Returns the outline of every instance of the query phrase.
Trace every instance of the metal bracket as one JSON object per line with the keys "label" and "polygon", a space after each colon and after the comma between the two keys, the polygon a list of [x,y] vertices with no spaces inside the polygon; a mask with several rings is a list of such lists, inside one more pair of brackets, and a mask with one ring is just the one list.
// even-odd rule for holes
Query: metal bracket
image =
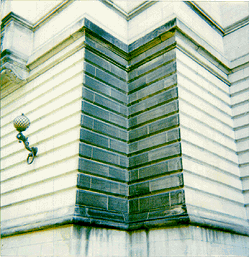
{"label": "metal bracket", "polygon": [[19,141],[19,143],[23,142],[25,147],[29,152],[30,150],[30,152],[27,158],[27,163],[30,164],[34,161],[35,156],[37,155],[38,149],[37,147],[31,147],[29,146],[28,137],[25,137],[22,133],[21,131],[20,134],[19,132],[17,136],[16,136]]}

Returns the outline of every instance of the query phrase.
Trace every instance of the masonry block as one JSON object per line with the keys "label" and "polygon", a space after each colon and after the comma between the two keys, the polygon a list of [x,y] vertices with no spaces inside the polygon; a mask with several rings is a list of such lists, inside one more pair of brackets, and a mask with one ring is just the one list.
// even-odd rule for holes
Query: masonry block
{"label": "masonry block", "polygon": [[90,206],[99,208],[107,210],[108,208],[108,197],[104,195],[96,193],[88,192],[89,191],[78,190],[77,193],[76,200],[76,204]]}

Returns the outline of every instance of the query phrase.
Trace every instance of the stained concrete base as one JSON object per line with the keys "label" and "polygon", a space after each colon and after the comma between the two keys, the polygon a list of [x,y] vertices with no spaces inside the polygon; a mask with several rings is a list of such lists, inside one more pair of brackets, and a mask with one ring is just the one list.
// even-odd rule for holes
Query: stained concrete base
{"label": "stained concrete base", "polygon": [[249,250],[249,237],[211,229],[193,226],[174,227],[145,230],[139,230],[131,232],[109,229],[69,225],[14,236],[10,237],[2,238],[2,243],[1,256],[76,256],[95,257],[99,256],[103,257],[122,256],[133,257],[180,256],[248,256]]}

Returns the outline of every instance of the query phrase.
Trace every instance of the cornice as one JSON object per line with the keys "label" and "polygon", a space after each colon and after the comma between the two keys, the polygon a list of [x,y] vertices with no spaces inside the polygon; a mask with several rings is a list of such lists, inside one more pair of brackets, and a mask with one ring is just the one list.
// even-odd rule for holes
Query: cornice
{"label": "cornice", "polygon": [[[186,37],[195,45],[199,52],[201,51],[203,56],[213,64],[227,74],[231,73],[230,68],[229,61],[225,59],[222,55],[187,26],[178,18],[173,19],[132,43],[133,44],[127,45],[86,18],[82,17],[70,26],[55,37],[53,39],[53,45],[49,42],[29,57],[27,64],[31,69],[37,66],[36,62],[44,61],[51,56],[51,48],[57,49],[62,43],[66,46],[67,45],[66,41],[75,41],[83,31],[87,31],[100,40],[105,44],[108,44],[116,52],[128,60],[138,53],[143,51],[148,48],[163,41],[166,33],[172,34],[176,30]],[[228,81],[225,82],[229,84]]]}
{"label": "cornice", "polygon": [[[126,44],[92,22],[84,17],[82,17],[72,24],[65,30],[60,33],[50,41],[44,45],[36,52],[32,54],[24,60],[19,54],[15,54],[8,50],[5,50],[11,54],[2,54],[2,72],[1,76],[6,85],[10,83],[20,83],[28,78],[29,68],[32,69],[44,61],[51,57],[52,52],[51,51],[52,47],[55,51],[59,51],[76,40],[86,32],[91,34],[105,45],[114,51],[128,61],[135,56],[161,42],[172,35],[176,30],[192,42],[194,47],[207,61],[204,63],[200,61],[200,64],[228,85],[230,85],[229,81],[224,76],[220,74],[220,71],[228,75],[235,69],[240,69],[241,62],[231,63],[215,49],[181,21],[180,19],[174,18],[168,22],[147,34],[129,45]],[[3,27],[13,20],[18,22],[27,28],[31,26],[28,22],[17,15],[10,13],[3,20]],[[183,51],[183,49],[177,41],[175,47]],[[197,61],[199,61],[197,55],[192,57]],[[128,66],[126,68],[128,72],[131,67]],[[211,69],[212,65],[214,65],[215,69]],[[247,22],[246,18],[244,21]]]}
{"label": "cornice", "polygon": [[19,83],[23,80],[16,70],[13,66],[14,65],[8,64],[3,67],[2,67],[1,71],[0,75],[1,73],[1,81],[3,84],[1,85],[3,85],[8,82],[15,83]]}
{"label": "cornice", "polygon": [[193,1],[185,1],[184,3],[186,4],[200,16],[215,29],[223,36],[225,36],[245,26],[249,24],[249,16],[246,17],[236,22],[229,26],[225,27],[223,27],[218,23],[196,3]]}
{"label": "cornice", "polygon": [[[148,8],[158,2],[158,0],[154,0],[154,1],[147,0],[143,2],[139,5],[137,6],[133,9],[128,12],[124,10],[116,4],[111,0],[98,0],[113,10],[128,21]],[[68,0],[64,2],[70,2],[73,0]],[[58,9],[63,7],[61,6],[62,7],[58,7]]]}
{"label": "cornice", "polygon": [[21,80],[25,80],[29,72],[26,66],[26,60],[16,53],[12,51],[8,50],[5,49],[1,54],[1,71],[4,70],[10,70],[14,73],[17,78]]}
{"label": "cornice", "polygon": [[130,20],[131,19],[145,10],[151,6],[157,3],[159,1],[145,1],[145,2],[135,8],[128,13],[127,20]]}
{"label": "cornice", "polygon": [[[74,2],[74,0],[64,0],[58,5],[45,15],[33,24],[27,20],[12,12],[5,16],[2,20],[1,28],[5,27],[10,21],[14,20],[20,23],[24,26],[33,31],[34,31],[46,23],[59,13],[65,9],[66,7]],[[184,1],[184,3],[190,7],[197,14],[201,17],[213,28],[223,36],[225,36],[249,24],[249,16],[242,19],[229,26],[224,28],[218,23],[206,12],[196,3],[193,1]],[[128,21],[148,8],[158,2],[158,0],[152,1],[147,0],[142,3],[133,9],[131,11],[127,12],[120,7],[111,0],[98,0],[113,10]]]}
{"label": "cornice", "polygon": [[34,32],[36,30],[53,18],[55,16],[65,9],[68,6],[74,2],[74,0],[64,0],[58,5],[54,8],[48,13],[41,18],[36,22],[33,24],[33,28]]}
{"label": "cornice", "polygon": [[224,29],[224,36],[225,36],[245,26],[249,25],[249,16],[248,16],[244,18],[229,26]]}
{"label": "cornice", "polygon": [[[33,24],[27,20],[11,12],[6,16],[2,19],[2,25],[1,23],[2,28],[4,27],[12,20],[18,21],[20,23],[24,26],[33,31],[37,30],[39,28],[50,20],[55,16],[65,9],[68,6],[74,2],[74,0],[64,0],[58,5],[45,15],[36,22]],[[113,10],[127,20],[127,21],[134,17],[140,13],[154,4],[158,2],[159,1],[148,1],[150,0],[145,1],[141,4],[133,9],[129,12],[127,12],[114,3],[113,1],[109,0],[98,0]]]}
{"label": "cornice", "polygon": [[26,64],[25,60],[13,52],[8,50],[4,50],[1,54],[0,78],[1,84],[1,98],[5,97],[23,84],[28,76],[29,72],[26,66]]}
{"label": "cornice", "polygon": [[22,77],[20,73],[14,66],[10,64],[7,64],[3,66],[2,65],[0,73],[1,89],[0,97],[1,99],[5,97],[14,91],[22,85],[26,80]]}
{"label": "cornice", "polygon": [[218,32],[222,35],[226,34],[224,28],[220,25],[209,15],[200,7],[193,1],[185,1],[184,3],[186,4],[193,10],[202,18],[212,27]]}
{"label": "cornice", "polygon": [[110,0],[98,0],[113,10],[121,16],[126,19],[127,19],[128,13],[117,5],[112,1]]}
{"label": "cornice", "polygon": [[25,27],[30,30],[33,30],[33,24],[31,23],[27,20],[16,14],[12,12],[11,12],[5,16],[2,20],[1,27],[1,29],[5,29],[3,28],[5,27],[12,21],[14,21],[18,23],[24,27]]}

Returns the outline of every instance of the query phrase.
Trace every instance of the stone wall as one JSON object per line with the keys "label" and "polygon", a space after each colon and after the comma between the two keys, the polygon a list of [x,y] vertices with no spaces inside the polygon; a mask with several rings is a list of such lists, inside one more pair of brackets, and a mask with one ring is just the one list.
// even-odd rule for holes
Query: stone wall
{"label": "stone wall", "polygon": [[94,257],[111,257],[115,256],[132,257],[152,257],[183,256],[247,256],[249,250],[248,245],[248,237],[200,227],[190,226],[161,228],[157,228],[148,230],[137,230],[129,233],[125,231],[112,229],[89,227],[70,225],[33,232],[26,234],[7,237],[2,240],[2,247],[1,252],[2,256],[71,256]]}
{"label": "stone wall", "polygon": [[[123,249],[123,256],[158,256],[160,244],[162,256],[169,253],[190,256],[201,253],[205,255],[220,254],[246,255],[245,235],[249,235],[248,214],[248,78],[248,39],[242,36],[249,30],[246,18],[224,29],[207,12],[218,18],[217,9],[208,10],[204,3],[202,10],[193,2],[161,2],[145,3],[129,13],[123,12],[114,4],[98,1],[95,7],[90,1],[74,1],[68,0],[57,6],[50,14],[33,24],[13,13],[6,15],[2,21],[1,96],[1,162],[2,208],[1,213],[2,231],[5,253],[22,254],[29,250],[44,255],[53,248],[68,254],[80,253],[86,256],[97,256],[107,250],[106,256],[118,256],[117,245]],[[22,113],[26,114],[31,121],[31,126],[24,134],[29,136],[31,146],[38,146],[38,155],[31,165],[26,164],[27,151],[17,142],[12,120]],[[57,232],[63,234],[66,229],[66,242],[60,242],[54,236]],[[101,11],[109,14],[112,22],[101,15]],[[34,242],[31,235],[37,235],[40,241]],[[49,238],[45,247],[43,238]],[[18,245],[12,246],[13,239]]]}
{"label": "stone wall", "polygon": [[[229,94],[230,84],[228,80],[227,71],[223,72],[212,66],[208,59],[204,59],[198,52],[193,52],[192,56],[187,55],[186,50],[191,51],[190,47],[185,46],[177,51],[177,73],[179,96],[180,122],[184,183],[186,202],[189,215],[200,222],[200,215],[208,224],[215,217],[216,221],[222,222],[224,226],[230,226],[232,222],[240,225],[242,230],[247,221],[246,211],[244,207],[244,197],[241,193],[242,187],[240,176],[240,171],[238,165],[238,159],[234,137],[232,110],[230,103],[231,99]],[[180,41],[180,46],[184,44]]]}
{"label": "stone wall", "polygon": [[[82,77],[84,52],[77,46],[82,45],[82,37],[46,61],[40,60],[30,63],[30,67],[34,66],[24,86],[21,87],[1,100],[1,142],[2,146],[1,157],[1,198],[2,202],[1,217],[2,232],[13,233],[17,230],[28,230],[35,226],[43,226],[39,223],[43,220],[53,220],[62,213],[65,219],[73,213],[76,196],[77,175],[78,167],[80,115],[83,75]],[[38,155],[33,164],[28,165],[26,161],[28,153],[23,144],[19,144],[16,138],[17,133],[13,126],[13,119],[23,113],[31,120],[31,127],[23,133],[29,137],[30,146],[38,147]]]}
{"label": "stone wall", "polygon": [[[179,122],[179,118],[178,114],[179,110],[177,80],[175,41],[174,33],[168,31],[144,44],[139,45],[134,44],[134,48],[130,54],[131,58],[128,76],[129,96],[128,94],[129,122],[129,172],[130,176],[129,183],[129,211],[130,227],[139,227],[153,223],[157,220],[158,223],[173,222],[173,219],[184,218],[186,213],[184,207],[185,199],[184,199],[182,166],[181,159],[181,150]],[[150,36],[148,36],[139,41],[146,42]]]}
{"label": "stone wall", "polygon": [[[41,226],[51,225],[58,222],[71,222],[115,226],[123,228],[136,228],[156,224],[186,223],[190,221],[247,233],[247,219],[237,159],[231,112],[229,92],[228,69],[225,64],[218,63],[212,53],[204,52],[205,43],[196,51],[194,47],[203,41],[195,34],[191,34],[186,37],[182,31],[189,29],[176,18],[128,46],[86,19],[80,22],[84,26],[75,31],[73,35],[54,47],[53,55],[49,52],[28,64],[30,74],[25,85],[4,98],[7,103],[9,96],[16,100],[6,105],[3,121],[8,123],[3,127],[7,131],[12,126],[11,121],[20,109],[33,120],[32,127],[36,134],[39,156],[35,165],[27,168],[38,170],[53,164],[52,169],[58,170],[56,163],[64,162],[68,151],[72,154],[75,162],[79,159],[79,166],[72,171],[65,170],[62,180],[67,181],[65,173],[71,178],[73,184],[67,183],[66,190],[71,196],[66,206],[53,204],[47,205],[54,213],[33,217],[35,213],[28,211],[24,217],[29,217],[31,224],[23,227],[21,217],[11,216],[11,222],[6,220],[7,230],[30,229],[39,221]],[[27,207],[28,196],[34,187],[25,185],[23,194],[17,193],[13,187],[10,194],[9,180],[13,184],[15,179],[7,177],[3,184],[3,202],[6,209],[3,214],[8,216],[15,207],[10,204],[22,202]],[[8,146],[5,151],[6,155],[3,160],[4,175],[11,167],[17,172],[16,156],[11,153],[13,146]],[[50,176],[41,182],[36,181],[43,190],[31,196],[36,199],[35,204],[42,206],[41,197],[45,196],[45,184],[54,183]],[[57,201],[57,190],[50,188],[47,193],[52,201]],[[63,132],[54,128],[59,116],[67,125],[57,124]],[[23,175],[18,167],[19,177],[16,181],[23,179]],[[36,213],[43,213],[40,208],[36,208]],[[18,143],[12,137],[13,145]],[[24,172],[26,163],[22,161]],[[218,204],[221,197],[223,204]],[[45,156],[46,161],[40,164]],[[6,164],[10,162],[14,163],[10,166]]]}
{"label": "stone wall", "polygon": [[232,113],[233,117],[235,138],[237,149],[238,160],[240,172],[240,174],[242,181],[242,188],[244,197],[244,201],[247,211],[247,219],[249,216],[249,196],[248,198],[249,192],[248,193],[249,187],[249,158],[248,147],[249,141],[248,143],[249,138],[248,119],[248,109],[249,105],[248,102],[249,90],[248,85],[249,79],[248,74],[249,76],[249,69],[245,67],[245,68],[239,70],[234,72],[230,77],[232,84],[230,88],[231,99]]}
{"label": "stone wall", "polygon": [[79,154],[79,171],[77,183],[78,188],[77,192],[76,201],[77,208],[76,212],[78,217],[89,222],[99,224],[106,224],[126,227],[128,212],[128,176],[127,172],[128,164],[128,130],[127,132],[128,124],[127,92],[128,92],[126,67],[128,63],[121,49],[114,48],[115,46],[106,41],[100,40],[90,31],[86,33],[84,66],[82,95],[80,139]]}

